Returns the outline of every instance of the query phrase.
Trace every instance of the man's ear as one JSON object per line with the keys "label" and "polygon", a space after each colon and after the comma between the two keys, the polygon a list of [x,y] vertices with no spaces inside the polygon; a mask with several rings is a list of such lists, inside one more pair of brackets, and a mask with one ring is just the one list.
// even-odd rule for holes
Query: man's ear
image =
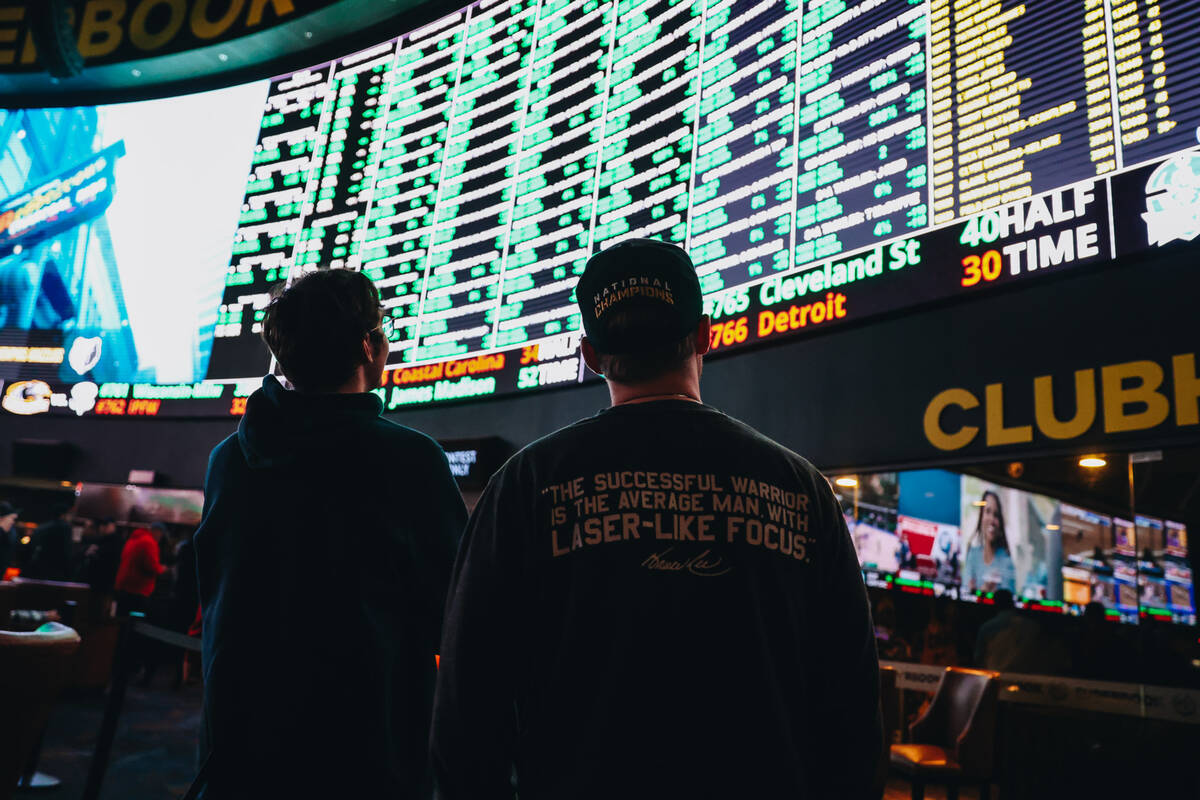
{"label": "man's ear", "polygon": [[711,349],[711,317],[706,314],[701,317],[695,333],[695,351],[697,355],[704,355]]}
{"label": "man's ear", "polygon": [[586,366],[596,375],[603,377],[603,373],[601,369],[599,356],[587,337],[583,336],[580,343],[581,352]]}

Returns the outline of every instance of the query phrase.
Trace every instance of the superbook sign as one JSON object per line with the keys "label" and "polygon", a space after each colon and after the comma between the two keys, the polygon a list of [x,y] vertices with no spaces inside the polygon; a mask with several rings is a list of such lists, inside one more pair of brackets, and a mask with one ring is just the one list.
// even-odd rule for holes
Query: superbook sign
{"label": "superbook sign", "polygon": [[[100,65],[175,53],[232,39],[272,27],[331,4],[337,0],[75,0],[69,10],[71,23],[76,33],[76,44],[87,65]],[[0,72],[34,71],[40,68],[30,28],[29,6],[37,0],[0,5]]]}

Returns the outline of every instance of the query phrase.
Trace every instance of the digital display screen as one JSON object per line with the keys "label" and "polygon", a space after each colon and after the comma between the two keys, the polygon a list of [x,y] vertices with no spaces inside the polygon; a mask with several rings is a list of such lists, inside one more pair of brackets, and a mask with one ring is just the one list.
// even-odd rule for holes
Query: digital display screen
{"label": "digital display screen", "polygon": [[[62,404],[63,412],[90,411],[96,399],[96,385],[111,382],[159,384],[192,383],[205,379],[230,250],[267,84],[262,83],[162,100],[74,109],[0,110],[0,338],[0,379],[10,389],[23,378],[74,388]],[[3,407],[18,414],[49,403],[49,396],[32,392],[25,400],[6,390]]]}
{"label": "digital display screen", "polygon": [[1185,557],[1187,553],[1187,531],[1186,526],[1180,523],[1167,520],[1166,523],[1166,550],[1169,555],[1180,557]]}
{"label": "digital display screen", "polygon": [[1194,592],[1193,574],[1191,569],[1185,561],[1168,560],[1165,564],[1164,571],[1167,595],[1167,604],[1170,611],[1177,621],[1185,621],[1195,625],[1196,614]]}
{"label": "digital display screen", "polygon": [[[1179,522],[1138,515],[1133,523],[1062,502],[1052,497],[1002,485],[975,476],[935,469],[857,475],[853,485],[833,484],[869,587],[990,604],[1000,590],[1010,592],[1017,607],[1054,613],[1080,615],[1090,603],[1099,603],[1110,620],[1131,623],[1147,618],[1196,625],[1192,572],[1187,557],[1185,527]],[[1141,555],[1135,555],[1135,535]]]}
{"label": "digital display screen", "polygon": [[[175,306],[203,304],[207,321],[195,345],[153,341],[108,371],[72,368],[69,359],[41,368],[78,324],[61,291],[48,290],[32,334],[17,342],[5,321],[5,375],[22,380],[8,410],[114,414],[240,413],[246,396],[272,364],[257,335],[271,291],[311,269],[359,269],[376,281],[396,331],[382,394],[387,410],[582,382],[574,285],[589,255],[624,238],[645,235],[686,247],[701,274],[716,353],[1097,263],[1199,234],[1200,61],[1191,43],[1200,8],[1179,0],[951,4],[948,0],[626,0],[603,2],[497,0],[479,3],[366,50],[244,89],[246,102],[231,103],[193,127],[231,129],[212,144],[162,147],[155,153],[153,181],[141,185],[118,172],[141,155],[129,140],[118,158],[112,212],[130,195],[184,221],[194,199],[180,170],[204,168],[214,147],[237,164],[237,190],[208,195],[198,218],[219,228],[221,241],[172,247],[217,259],[225,282],[215,290],[179,284]],[[67,177],[108,144],[104,131],[43,173]],[[73,198],[80,212],[57,220],[59,239],[78,234],[99,206]],[[29,174],[5,185],[8,207],[42,185]],[[46,253],[0,264],[48,274]],[[72,382],[95,383],[95,402],[68,396]],[[0,163],[19,162],[11,137]],[[173,358],[140,355],[171,346]],[[86,340],[76,364],[90,366]],[[130,308],[129,326],[138,337],[138,315]]]}
{"label": "digital display screen", "polygon": [[1058,502],[1048,497],[994,484],[972,476],[962,476],[961,516],[964,542],[963,571],[963,593],[976,595],[1006,589],[1018,600],[1062,602],[1061,570],[1062,562],[1060,510]]}
{"label": "digital display screen", "polygon": [[1149,552],[1163,554],[1165,546],[1163,520],[1138,514],[1135,519],[1136,540],[1137,548],[1139,553]]}
{"label": "digital display screen", "polygon": [[1128,520],[1117,517],[1113,519],[1114,527],[1114,535],[1115,551],[1119,554],[1131,557],[1135,556],[1137,552],[1137,538],[1135,524]]}
{"label": "digital display screen", "polygon": [[835,484],[834,489],[841,501],[847,523],[863,568],[888,573],[897,573],[904,557],[897,531],[899,487],[896,473],[875,473],[861,478],[852,490]]}
{"label": "digital display screen", "polygon": [[1109,547],[1112,539],[1112,518],[1101,514],[1064,503],[1061,507],[1061,529],[1060,536],[1064,560],[1084,564],[1102,557],[1105,549]]}

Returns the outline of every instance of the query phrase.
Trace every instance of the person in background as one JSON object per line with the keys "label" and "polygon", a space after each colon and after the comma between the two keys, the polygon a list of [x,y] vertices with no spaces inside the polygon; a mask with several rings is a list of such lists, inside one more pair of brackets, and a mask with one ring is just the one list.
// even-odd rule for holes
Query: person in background
{"label": "person in background", "polygon": [[237,432],[212,451],[206,480],[203,519],[194,537],[200,602],[203,610],[204,748],[208,755],[199,780],[205,797],[308,797],[419,798],[430,792],[427,745],[443,605],[456,546],[466,520],[466,509],[441,447],[427,436],[383,419],[379,388],[389,351],[389,329],[375,284],[358,271],[331,269],[307,273],[271,301],[263,319],[263,337],[294,390],[289,390],[272,374],[249,399]]}
{"label": "person in background", "polygon": [[36,528],[33,534],[33,551],[28,565],[23,571],[23,577],[55,581],[69,581],[73,577],[71,566],[72,528],[68,520],[72,506],[61,506],[53,519],[43,523]]}
{"label": "person in background", "polygon": [[944,666],[957,666],[959,662],[955,623],[957,612],[957,604],[949,598],[942,597],[936,599],[932,607],[929,621],[924,631],[920,659],[921,664]]}
{"label": "person in background", "polygon": [[124,544],[114,585],[116,593],[118,616],[128,616],[131,612],[146,613],[149,599],[154,592],[158,578],[166,569],[160,562],[159,537],[150,528],[136,527]]}
{"label": "person in background", "polygon": [[[155,521],[148,527],[158,545],[160,561],[163,570],[155,584],[154,591],[148,600],[145,615],[147,620],[157,626],[172,629],[171,605],[175,594],[175,585],[177,577],[176,560],[176,547],[170,526],[162,521]],[[139,684],[145,686],[151,684],[160,667],[167,664],[174,676],[173,685],[178,685],[182,666],[178,647],[156,640],[144,640],[139,643],[145,669]],[[190,566],[194,571],[194,563]]]}
{"label": "person in background", "polygon": [[612,407],[527,446],[492,477],[471,518],[457,561],[446,616],[431,743],[438,797],[444,800],[650,798],[878,798],[877,768],[882,750],[878,665],[866,590],[845,519],[827,480],[803,458],[700,400],[700,376],[711,333],[695,269],[685,250],[659,241],[634,238],[589,258],[575,291],[586,335],[581,345],[588,368],[606,378]]}
{"label": "person in background", "polygon": [[891,598],[884,596],[877,603],[873,614],[874,626],[874,631],[879,657],[886,660],[908,661],[912,659],[912,648],[899,628],[897,611],[894,603]]}
{"label": "person in background", "polygon": [[2,579],[12,560],[12,554],[15,547],[15,534],[16,523],[19,517],[19,510],[7,501],[0,501],[0,579]]}
{"label": "person in background", "polygon": [[182,633],[186,633],[194,619],[199,600],[196,577],[196,565],[195,548],[191,536],[183,536],[175,547],[175,563],[173,568],[175,575],[173,582],[168,627]]}
{"label": "person in background", "polygon": [[1000,588],[994,595],[995,616],[980,627],[975,646],[974,659],[976,667],[1004,672],[1032,674],[1059,674],[1069,667],[1070,657],[1065,645],[1047,632],[1032,614],[1016,609],[1012,592]]}
{"label": "person in background", "polygon": [[1136,665],[1134,661],[1138,648],[1128,647],[1121,639],[1124,626],[1107,620],[1105,605],[1094,600],[1085,607],[1076,635],[1072,656],[1073,674],[1078,677],[1095,680],[1123,681]]}
{"label": "person in background", "polygon": [[964,562],[963,582],[969,592],[992,592],[1002,588],[1010,593],[1015,592],[1015,567],[1009,550],[1005,527],[1003,510],[998,493],[988,489],[982,495],[976,530],[969,544]]}
{"label": "person in background", "polygon": [[83,541],[85,546],[83,578],[94,590],[102,592],[113,592],[117,572],[120,565],[123,542],[118,530],[116,522],[111,518],[103,518],[97,522],[95,533],[85,536]]}
{"label": "person in background", "polygon": [[[174,578],[167,616],[166,625],[169,629],[187,635],[199,609],[199,598],[197,586],[195,548],[191,536],[184,536],[179,540],[175,551]],[[176,649],[170,656],[175,671],[173,684],[176,689],[182,685],[184,678],[184,664],[190,653],[181,654]]]}

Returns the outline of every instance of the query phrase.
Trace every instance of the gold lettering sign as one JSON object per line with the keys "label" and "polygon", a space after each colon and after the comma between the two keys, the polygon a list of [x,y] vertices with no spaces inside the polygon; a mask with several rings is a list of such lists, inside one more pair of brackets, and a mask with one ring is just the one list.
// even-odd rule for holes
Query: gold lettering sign
{"label": "gold lettering sign", "polygon": [[[86,64],[102,64],[169,54],[248,34],[333,4],[334,0],[76,0],[67,11],[69,24],[75,29],[77,47]],[[26,0],[25,5],[10,5],[0,10],[0,68],[27,70],[36,68],[37,54],[30,27],[29,4],[42,0]]]}
{"label": "gold lettering sign", "polygon": [[[1170,390],[1165,385],[1169,369],[1155,360],[1138,360],[1075,371],[1072,381],[1055,381],[1052,375],[1035,376],[1030,383],[1016,380],[986,384],[980,401],[980,393],[957,387],[938,392],[925,406],[923,428],[927,442],[942,451],[960,450],[975,441],[982,426],[986,448],[1034,442],[1035,431],[1045,438],[1060,441],[1082,437],[1102,425],[1103,433],[1122,433],[1154,429],[1173,421],[1175,427],[1200,425],[1200,378],[1197,374],[1195,353],[1173,355],[1169,364]],[[1033,420],[1020,419],[1006,408],[1006,399],[1028,392],[1032,394]],[[942,413],[952,406],[965,413],[965,421],[955,429],[947,429]],[[1058,415],[1063,410],[1071,410],[1063,418]]]}

